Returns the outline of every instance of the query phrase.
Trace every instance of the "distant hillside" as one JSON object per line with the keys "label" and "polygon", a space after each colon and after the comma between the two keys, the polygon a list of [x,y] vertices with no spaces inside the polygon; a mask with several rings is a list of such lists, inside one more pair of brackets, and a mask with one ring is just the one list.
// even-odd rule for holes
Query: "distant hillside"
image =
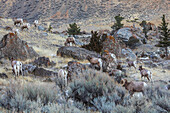
{"label": "distant hillside", "polygon": [[[162,14],[166,14],[167,18],[170,18],[170,8],[170,4],[169,0],[48,0],[16,0],[0,0],[0,16],[5,17],[20,17],[28,20],[31,22],[36,19],[40,19],[46,21],[51,20],[57,22],[60,24],[67,22],[69,23],[75,21],[94,19],[103,18],[113,20],[114,16],[120,13],[123,16],[127,19],[129,19],[133,17],[137,17],[141,20],[159,20],[162,15]],[[105,21],[102,22],[105,23]]]}

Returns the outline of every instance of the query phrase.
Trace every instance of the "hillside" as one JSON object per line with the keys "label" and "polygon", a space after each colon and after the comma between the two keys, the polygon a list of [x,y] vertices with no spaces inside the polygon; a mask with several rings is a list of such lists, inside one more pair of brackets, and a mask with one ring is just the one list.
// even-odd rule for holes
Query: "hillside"
{"label": "hillside", "polygon": [[[148,0],[150,1],[142,0],[125,0],[127,1],[121,0],[85,0],[81,1],[77,0],[52,0],[48,1],[42,0],[29,0],[25,1],[13,0],[0,0],[0,16],[5,17],[20,17],[26,19],[30,22],[31,22],[36,19],[47,21],[51,20],[51,21],[55,22],[56,26],[62,25],[64,23],[70,23],[74,21],[77,22],[81,22],[85,24],[86,25],[92,24],[96,24],[107,25],[114,21],[114,16],[120,13],[126,19],[138,18],[141,20],[145,20],[152,21],[154,22],[160,20],[161,15],[165,13],[168,19],[170,16],[170,11],[168,7],[170,6],[168,0]],[[166,20],[169,22],[170,20]]]}

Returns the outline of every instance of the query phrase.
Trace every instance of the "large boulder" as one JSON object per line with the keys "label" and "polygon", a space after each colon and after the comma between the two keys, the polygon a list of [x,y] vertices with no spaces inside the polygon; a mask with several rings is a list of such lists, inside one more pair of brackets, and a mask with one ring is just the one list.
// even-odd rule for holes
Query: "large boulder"
{"label": "large boulder", "polygon": [[33,65],[40,66],[41,66],[45,65],[46,67],[49,66],[55,66],[57,64],[53,61],[49,61],[51,60],[47,57],[43,56],[44,57],[38,57],[38,58],[34,60]]}
{"label": "large boulder", "polygon": [[71,57],[75,59],[81,60],[85,60],[87,57],[88,56],[97,57],[101,57],[99,54],[93,51],[90,51],[86,49],[72,46],[64,46],[60,48],[59,48],[57,52],[58,57],[59,56],[66,57],[64,56],[69,57]]}
{"label": "large boulder", "polygon": [[107,51],[110,53],[111,53],[115,54],[117,58],[120,57],[121,57],[121,49],[125,47],[124,43],[120,40],[116,40],[113,36],[107,36],[103,43],[103,47],[102,52]]}
{"label": "large boulder", "polygon": [[112,58],[110,55],[105,53],[106,54],[102,54],[102,62],[103,72],[109,72],[113,69],[116,69],[117,67],[117,59]]}
{"label": "large boulder", "polygon": [[51,77],[59,75],[57,73],[57,72],[52,71],[42,68],[40,68],[34,65],[30,64],[23,64],[23,67],[24,75],[32,74],[36,76],[45,77]]}
{"label": "large boulder", "polygon": [[131,48],[136,48],[134,47],[138,46],[142,44],[142,41],[145,37],[141,30],[139,29],[138,29],[131,27],[125,27],[120,29],[116,32],[115,32],[114,36],[116,37],[114,38],[120,39],[124,42]]}
{"label": "large boulder", "polygon": [[[10,33],[5,35],[4,36],[0,42],[0,55],[3,55],[5,57],[10,58],[8,57],[13,57],[15,59],[20,59],[22,60],[31,59],[35,57],[39,56],[34,50],[33,48],[28,46],[27,42],[21,40],[17,35]],[[1,57],[3,56],[0,56]]]}
{"label": "large boulder", "polygon": [[126,49],[122,49],[122,53],[124,56],[125,57],[129,58],[131,60],[136,60],[137,57],[136,56],[130,48],[124,48]]}
{"label": "large boulder", "polygon": [[79,77],[80,75],[80,73],[81,75],[84,69],[85,71],[86,67],[86,66],[76,61],[72,61],[68,62],[67,70],[68,72],[68,76],[70,79],[74,76],[75,78],[75,76]]}

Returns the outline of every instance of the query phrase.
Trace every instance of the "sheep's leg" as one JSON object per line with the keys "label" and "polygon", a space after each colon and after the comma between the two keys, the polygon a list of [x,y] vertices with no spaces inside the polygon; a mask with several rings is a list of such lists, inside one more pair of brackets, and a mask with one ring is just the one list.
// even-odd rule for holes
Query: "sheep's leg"
{"label": "sheep's leg", "polygon": [[72,42],[70,42],[70,46],[72,46]]}
{"label": "sheep's leg", "polygon": [[146,76],[148,80],[149,82],[150,80],[148,76]]}

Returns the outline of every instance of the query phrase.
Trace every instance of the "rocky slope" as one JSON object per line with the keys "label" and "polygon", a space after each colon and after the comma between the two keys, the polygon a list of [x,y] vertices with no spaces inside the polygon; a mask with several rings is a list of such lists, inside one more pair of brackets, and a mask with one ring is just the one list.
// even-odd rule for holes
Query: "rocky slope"
{"label": "rocky slope", "polygon": [[158,19],[160,20],[160,18],[162,14],[166,14],[168,19],[170,17],[169,0],[148,0],[150,1],[142,0],[125,0],[127,1],[121,0],[80,0],[82,1],[76,0],[52,0],[48,1],[44,0],[28,0],[24,1],[16,0],[0,0],[0,16],[5,17],[21,17],[26,19],[30,21],[31,23],[34,19],[51,20],[56,21],[58,26],[64,22],[68,22],[84,20],[90,20],[87,22],[91,23],[91,19],[95,19],[96,23],[99,18],[103,20],[100,21],[100,23],[109,23],[109,21],[113,21],[114,16],[120,13],[123,16],[127,19],[134,18],[138,18],[142,20],[144,19],[149,21],[153,20],[154,21]]}

